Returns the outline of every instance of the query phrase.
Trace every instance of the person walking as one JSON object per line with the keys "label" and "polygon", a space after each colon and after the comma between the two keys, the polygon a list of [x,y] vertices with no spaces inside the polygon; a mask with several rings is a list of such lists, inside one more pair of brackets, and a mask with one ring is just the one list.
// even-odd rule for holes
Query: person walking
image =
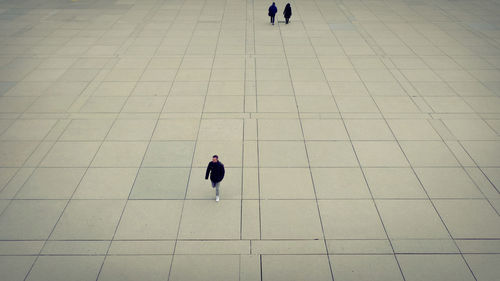
{"label": "person walking", "polygon": [[275,17],[275,16],[277,12],[278,11],[276,6],[274,1],[270,7],[269,6],[268,13],[269,17],[270,15],[270,20],[272,24],[273,25],[274,25]]}
{"label": "person walking", "polygon": [[289,20],[292,14],[292,10],[290,4],[291,3],[288,3],[285,8],[283,14],[285,19],[285,23],[288,24],[289,22]]}
{"label": "person walking", "polygon": [[213,155],[212,160],[208,165],[206,171],[205,180],[208,180],[210,174],[211,185],[212,183],[212,188],[216,188],[216,202],[220,201],[219,200],[219,192],[220,182],[223,180],[225,173],[224,165],[219,161],[218,156],[219,155]]}

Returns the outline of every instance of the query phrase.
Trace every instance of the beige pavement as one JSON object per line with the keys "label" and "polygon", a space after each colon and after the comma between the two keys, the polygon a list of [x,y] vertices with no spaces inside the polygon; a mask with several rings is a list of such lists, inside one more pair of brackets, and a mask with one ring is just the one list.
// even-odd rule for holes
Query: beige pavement
{"label": "beige pavement", "polygon": [[[500,275],[500,5],[497,0],[460,1],[430,0],[415,1],[291,0],[293,12],[290,25],[285,25],[281,13],[287,1],[276,1],[279,11],[276,26],[270,25],[267,10],[270,0],[56,0],[23,1],[5,0],[0,2],[0,281],[60,281],[167,280],[266,281],[323,280],[348,281],[495,281]],[[221,186],[221,201],[217,203],[203,172],[212,155],[218,153],[228,172]]]}

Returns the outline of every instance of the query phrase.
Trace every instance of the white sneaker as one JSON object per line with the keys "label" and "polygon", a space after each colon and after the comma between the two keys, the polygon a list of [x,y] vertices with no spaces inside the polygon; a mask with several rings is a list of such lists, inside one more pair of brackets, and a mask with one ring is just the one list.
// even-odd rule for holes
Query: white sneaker
{"label": "white sneaker", "polygon": [[216,196],[216,202],[219,202],[219,196]]}

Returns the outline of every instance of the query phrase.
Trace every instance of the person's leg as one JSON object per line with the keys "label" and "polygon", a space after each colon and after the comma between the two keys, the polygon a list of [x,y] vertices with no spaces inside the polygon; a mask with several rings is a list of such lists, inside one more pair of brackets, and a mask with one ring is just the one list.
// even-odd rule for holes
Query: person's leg
{"label": "person's leg", "polygon": [[272,24],[274,25],[275,20],[275,16],[272,16],[271,19]]}
{"label": "person's leg", "polygon": [[289,22],[289,18],[285,18],[286,22],[287,25]]}
{"label": "person's leg", "polygon": [[220,182],[218,182],[218,184],[217,182],[215,186],[216,192],[216,200],[218,203],[219,199],[219,192]]}

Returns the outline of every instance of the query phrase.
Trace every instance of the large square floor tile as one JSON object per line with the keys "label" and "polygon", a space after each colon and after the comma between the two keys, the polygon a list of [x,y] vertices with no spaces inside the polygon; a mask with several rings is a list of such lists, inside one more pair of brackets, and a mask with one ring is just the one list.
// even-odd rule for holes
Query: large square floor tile
{"label": "large square floor tile", "polygon": [[497,266],[500,262],[500,254],[471,254],[469,255],[464,255],[467,263],[471,268],[477,280],[480,281],[495,280],[500,274],[500,268]]}
{"label": "large square floor tile", "polygon": [[406,280],[411,281],[441,281],[445,280],[468,281],[475,280],[463,259],[460,255],[398,255],[397,257]]}
{"label": "large square floor tile", "polygon": [[85,168],[40,168],[35,170],[23,187],[16,195],[16,199],[69,199],[78,185],[85,171]]}
{"label": "large square floor tile", "polygon": [[177,255],[173,257],[172,267],[170,275],[170,280],[175,281],[193,281],[216,280],[239,280],[240,274],[240,259],[234,255]]}
{"label": "large square floor tile", "polygon": [[43,167],[88,167],[94,156],[99,148],[100,144],[99,142],[57,142],[48,153],[42,161],[40,165]]}
{"label": "large square floor tile", "polygon": [[259,149],[260,167],[308,167],[308,163],[304,143],[299,141],[260,141],[259,144]]}
{"label": "large square floor tile", "polygon": [[319,218],[318,209],[314,200],[267,200],[261,202],[261,217],[262,239],[321,239],[323,235]]}
{"label": "large square floor tile", "polygon": [[18,240],[22,239],[29,240],[44,240],[48,238],[59,218],[66,204],[67,200],[14,200],[4,211],[0,217],[0,239],[5,240]]}
{"label": "large square floor tile", "polygon": [[262,257],[262,280],[267,281],[275,280],[276,281],[288,281],[311,280],[333,280],[327,256],[323,255],[266,255]]}
{"label": "large square floor tile", "polygon": [[480,166],[500,166],[500,141],[464,141],[462,143],[465,149],[476,162]]}
{"label": "large square floor tile", "polygon": [[376,203],[389,237],[393,239],[414,239],[449,238],[449,235],[440,218],[429,201],[425,200],[377,200]]}
{"label": "large square floor tile", "polygon": [[198,140],[224,140],[228,141],[232,140],[239,141],[243,140],[243,120],[239,119],[201,119],[200,130],[198,136]]}
{"label": "large square floor tile", "polygon": [[65,141],[96,141],[104,139],[113,123],[113,119],[75,119],[70,122],[63,133],[60,137],[60,140]]}
{"label": "large square floor tile", "polygon": [[0,143],[0,166],[5,167],[21,167],[31,154],[36,148],[39,142],[28,142],[8,141],[4,141]]}
{"label": "large square floor tile", "polygon": [[162,119],[158,120],[152,139],[156,141],[159,140],[196,140],[200,121],[197,119],[181,119],[174,118],[170,119]]}
{"label": "large square floor tile", "polygon": [[179,234],[179,239],[239,239],[240,235],[240,216],[241,208],[239,200],[222,200],[218,202],[211,200],[185,200]]}
{"label": "large square floor tile", "polygon": [[344,125],[342,120],[338,119],[304,119],[301,121],[304,134],[304,138],[307,140],[347,140],[348,136]]}
{"label": "large square floor tile", "polygon": [[437,210],[448,228],[453,238],[500,238],[500,217],[486,200],[436,200],[435,202]]}
{"label": "large square floor tile", "polygon": [[412,169],[408,168],[364,168],[365,176],[374,198],[428,198],[418,179]]}
{"label": "large square floor tile", "polygon": [[24,281],[26,276],[30,270],[32,265],[36,258],[35,256],[0,256],[0,270],[2,273],[2,278],[12,281]]}
{"label": "large square floor tile", "polygon": [[13,123],[0,137],[1,140],[43,140],[44,138],[54,125],[57,121],[49,119],[43,120],[45,119],[38,120],[18,120]]}
{"label": "large square floor tile", "polygon": [[137,174],[137,168],[89,168],[86,172],[77,189],[72,199],[127,199]]}
{"label": "large square floor tile", "polygon": [[371,198],[370,193],[360,168],[313,168],[311,171],[314,183],[317,199],[345,199],[362,198],[366,199]]}
{"label": "large square floor tile", "polygon": [[258,136],[259,140],[302,140],[303,138],[302,129],[301,124],[299,119],[258,119]]}
{"label": "large square floor tile", "polygon": [[387,141],[357,141],[353,143],[356,154],[359,159],[360,163],[363,167],[405,167],[409,166],[409,165],[397,142]]}
{"label": "large square floor tile", "polygon": [[440,137],[432,127],[427,120],[423,119],[391,119],[387,121],[395,135],[398,140],[440,140]]}
{"label": "large square floor tile", "polygon": [[346,141],[306,141],[308,157],[311,167],[355,167],[359,166],[357,159],[352,146],[350,142]]}
{"label": "large square floor tile", "polygon": [[483,198],[484,196],[473,181],[472,181],[464,170],[460,168],[416,168],[415,170],[428,194],[432,198]]}
{"label": "large square floor tile", "polygon": [[148,143],[146,142],[104,142],[99,149],[92,163],[92,167],[139,167],[143,160],[144,156]]}
{"label": "large square floor tile", "polygon": [[260,181],[261,198],[266,199],[314,199],[315,195],[311,178],[310,170],[306,168],[262,168],[259,173]]}
{"label": "large square floor tile", "polygon": [[186,191],[189,174],[189,168],[141,168],[134,183],[133,188],[130,194],[130,199],[184,199]]}
{"label": "large square floor tile", "polygon": [[443,142],[439,141],[401,141],[400,144],[403,150],[411,165],[415,167],[424,167],[457,166],[459,165],[456,159],[452,153],[447,146]]}
{"label": "large square floor tile", "polygon": [[393,255],[334,255],[330,257],[333,271],[334,272],[335,280],[344,281],[372,280],[375,281],[399,281],[404,280],[397,263]]}
{"label": "large square floor tile", "polygon": [[319,207],[326,239],[383,239],[387,237],[374,204],[372,200],[319,200]]}
{"label": "large square floor tile", "polygon": [[191,165],[194,148],[194,142],[190,141],[169,141],[165,142],[151,142],[146,152],[142,165],[145,167],[190,167]]}
{"label": "large square floor tile", "polygon": [[175,239],[177,235],[182,207],[182,201],[178,200],[130,200],[127,204],[121,219],[114,239],[121,240],[135,240],[158,239]]}
{"label": "large square floor tile", "polygon": [[373,141],[378,140],[394,140],[394,137],[385,120],[375,119],[345,119],[345,123],[349,134],[352,140],[369,140]]}
{"label": "large square floor tile", "polygon": [[89,281],[96,280],[104,258],[103,256],[41,256],[36,262],[26,280],[39,281],[55,281],[76,280]]}
{"label": "large square floor tile", "polygon": [[114,141],[145,141],[150,140],[154,128],[156,124],[156,120],[152,119],[122,119],[120,120],[116,120],[113,125],[106,138],[107,140]]}
{"label": "large square floor tile", "polygon": [[110,240],[113,236],[125,203],[123,200],[72,200],[68,205],[56,226],[50,238],[53,240],[90,240],[99,239]]}
{"label": "large square floor tile", "polygon": [[133,281],[137,280],[152,281],[160,281],[168,278],[169,270],[172,259],[171,255],[144,255],[142,256],[108,256],[105,261],[98,279],[100,281]]}

